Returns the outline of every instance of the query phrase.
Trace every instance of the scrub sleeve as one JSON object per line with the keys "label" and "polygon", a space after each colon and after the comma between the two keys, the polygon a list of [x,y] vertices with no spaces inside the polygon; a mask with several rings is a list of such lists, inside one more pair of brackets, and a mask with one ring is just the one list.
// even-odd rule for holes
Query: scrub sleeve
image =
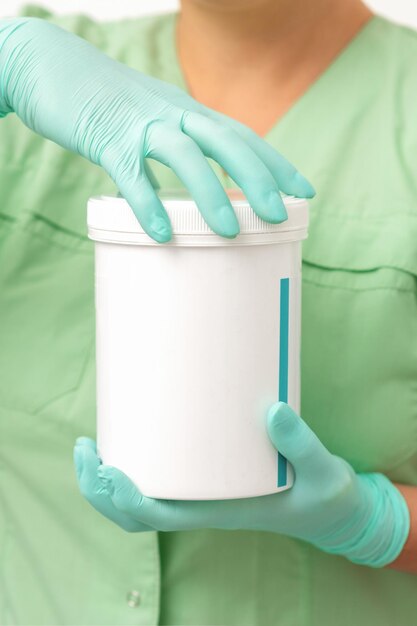
{"label": "scrub sleeve", "polygon": [[[270,533],[219,531],[127,534],[97,514],[79,495],[72,465],[72,446],[77,435],[95,436],[93,248],[86,235],[85,206],[90,195],[117,191],[102,170],[31,133],[12,115],[0,122],[0,623],[4,626],[110,625],[329,626],[413,624],[417,613],[417,577],[394,571],[366,568],[323,553],[302,542]],[[394,481],[417,485],[417,319],[416,311],[417,221],[415,160],[417,133],[414,104],[417,93],[417,36],[408,30],[374,17],[329,68],[268,134],[267,139],[292,161],[314,184],[318,192],[311,206],[311,234],[304,246],[303,291],[302,416],[331,451],[347,459],[357,471],[381,471]],[[82,36],[116,59],[158,78],[186,87],[178,64],[174,42],[174,15],[98,24],[86,17],[57,18],[32,7],[23,13],[43,16]],[[152,167],[162,187],[182,186],[172,171],[152,161]],[[214,165],[226,187],[232,182]]]}

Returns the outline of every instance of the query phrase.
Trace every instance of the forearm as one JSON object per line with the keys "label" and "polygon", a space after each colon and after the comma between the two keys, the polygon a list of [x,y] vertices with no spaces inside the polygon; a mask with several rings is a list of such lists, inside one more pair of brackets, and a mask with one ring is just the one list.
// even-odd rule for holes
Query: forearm
{"label": "forearm", "polygon": [[100,70],[93,63],[102,54],[84,40],[42,19],[22,17],[0,20],[0,117],[13,112],[32,130],[68,149],[78,151],[70,141],[84,100],[88,100],[89,93],[82,92],[86,85],[91,86]]}
{"label": "forearm", "polygon": [[414,574],[417,574],[417,487],[399,484],[394,484],[402,494],[408,506],[410,514],[410,529],[408,537],[401,553],[388,567],[397,570]]}

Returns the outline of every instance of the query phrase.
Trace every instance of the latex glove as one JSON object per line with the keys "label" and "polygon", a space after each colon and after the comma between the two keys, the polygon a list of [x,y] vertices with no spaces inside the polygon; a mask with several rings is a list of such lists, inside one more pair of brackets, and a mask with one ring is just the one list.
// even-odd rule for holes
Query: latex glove
{"label": "latex glove", "polygon": [[274,532],[302,539],[327,552],[342,555],[354,562],[375,567],[382,567],[393,561],[401,552],[409,531],[409,511],[403,496],[388,478],[378,473],[357,474],[345,460],[330,453],[301,418],[287,404],[279,403],[272,407],[268,415],[268,430],[272,443],[293,464],[295,472],[295,484],[290,490],[272,495],[246,499],[213,501],[182,501],[160,500],[144,497],[126,475],[115,468],[101,465],[91,440],[79,439],[75,448],[75,461],[80,488],[83,494],[95,508],[127,530],[140,531],[153,529],[161,531],[187,530],[203,528],[256,530]]}
{"label": "latex glove", "polygon": [[0,20],[0,117],[14,111],[29,128],[64,147],[78,153],[106,170],[130,205],[145,231],[158,242],[168,241],[172,235],[169,219],[146,174],[144,158],[154,159],[172,168],[191,193],[208,225],[217,233],[226,237],[235,237],[239,231],[239,225],[228,198],[205,157],[213,158],[226,170],[244,192],[255,212],[265,221],[279,223],[287,217],[279,191],[296,196],[311,197],[315,192],[306,179],[269,145],[246,127],[201,105],[177,87],[146,76],[106,56],[84,40],[45,21],[34,18]]}

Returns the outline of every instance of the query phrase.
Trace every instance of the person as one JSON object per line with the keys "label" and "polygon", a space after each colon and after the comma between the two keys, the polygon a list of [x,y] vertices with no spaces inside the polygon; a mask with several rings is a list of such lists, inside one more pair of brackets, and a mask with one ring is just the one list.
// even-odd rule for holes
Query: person
{"label": "person", "polygon": [[[238,625],[411,624],[417,609],[417,529],[416,355],[415,342],[417,254],[414,161],[417,131],[414,112],[416,34],[374,15],[357,0],[250,0],[182,0],[180,14],[101,24],[82,16],[59,18],[32,6],[23,17],[0,21],[0,185],[0,290],[1,558],[0,623],[5,624],[79,625],[150,624]],[[207,223],[222,236],[236,237],[239,227],[221,186],[240,186],[261,218],[277,222],[286,219],[278,191],[312,197],[311,230],[303,250],[302,419],[285,405],[273,405],[268,416],[268,434],[295,465],[295,487],[275,496],[222,503],[172,503],[145,499],[117,469],[101,465],[95,449],[93,254],[85,233],[85,206],[89,195],[122,191],[148,235],[163,243],[171,239],[171,227],[152,185],[154,175],[162,187],[189,186]],[[101,516],[80,497],[71,465],[72,441],[81,434],[74,451],[80,489]],[[277,148],[308,177],[308,181],[272,148]]]}

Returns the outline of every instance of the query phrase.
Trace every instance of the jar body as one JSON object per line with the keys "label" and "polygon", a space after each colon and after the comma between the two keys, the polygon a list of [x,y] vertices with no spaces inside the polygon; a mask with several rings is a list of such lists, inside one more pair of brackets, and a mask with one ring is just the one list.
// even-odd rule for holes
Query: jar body
{"label": "jar body", "polygon": [[293,481],[293,470],[272,446],[266,431],[266,410],[278,399],[285,400],[299,412],[300,387],[301,241],[292,241],[260,245],[204,247],[147,246],[96,242],[97,421],[98,450],[103,462],[124,471],[145,495],[153,498],[196,500],[239,498],[265,495],[289,488]]}

